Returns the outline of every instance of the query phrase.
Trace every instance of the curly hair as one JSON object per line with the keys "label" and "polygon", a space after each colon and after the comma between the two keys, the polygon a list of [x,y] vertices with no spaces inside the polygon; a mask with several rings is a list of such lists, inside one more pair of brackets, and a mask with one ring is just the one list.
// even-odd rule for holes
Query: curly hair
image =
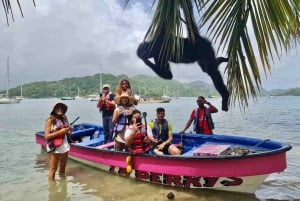
{"label": "curly hair", "polygon": [[[125,82],[127,82],[128,86],[128,87],[131,91],[131,86],[130,82],[126,79],[122,79],[118,85],[117,86],[115,92],[116,95],[121,95],[123,91],[122,87],[122,83]],[[131,92],[132,94],[132,91]]]}

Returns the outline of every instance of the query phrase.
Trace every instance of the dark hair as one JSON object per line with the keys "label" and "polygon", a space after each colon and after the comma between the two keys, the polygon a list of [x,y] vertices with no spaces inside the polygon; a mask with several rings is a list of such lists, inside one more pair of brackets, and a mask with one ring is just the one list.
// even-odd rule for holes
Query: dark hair
{"label": "dark hair", "polygon": [[198,99],[206,99],[202,96],[198,96]]}
{"label": "dark hair", "polygon": [[164,112],[165,112],[165,109],[162,107],[158,107],[156,110],[157,113]]}
{"label": "dark hair", "polygon": [[135,109],[132,111],[132,115],[136,114],[137,113],[141,114],[141,112],[139,110]]}
{"label": "dark hair", "polygon": [[133,115],[137,113],[141,115],[141,112],[139,110],[135,109],[132,111],[132,114],[127,116],[128,120],[128,125],[129,125],[133,123],[132,120]]}

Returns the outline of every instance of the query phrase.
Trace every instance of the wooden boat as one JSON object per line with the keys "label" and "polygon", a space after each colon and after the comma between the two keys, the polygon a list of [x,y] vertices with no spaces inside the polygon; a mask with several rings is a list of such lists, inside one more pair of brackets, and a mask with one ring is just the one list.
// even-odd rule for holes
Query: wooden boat
{"label": "wooden boat", "polygon": [[60,100],[74,100],[75,98],[76,97],[69,96],[65,96],[60,98],[62,99]]}
{"label": "wooden boat", "polygon": [[[159,156],[152,154],[133,154],[123,151],[114,151],[114,142],[103,144],[103,131],[102,127],[90,124],[74,125],[74,131],[72,136],[75,138],[83,138],[83,142],[71,144],[71,148],[69,154],[70,158],[88,165],[96,167],[111,173],[127,177],[132,177],[139,180],[157,184],[186,188],[207,189],[247,193],[254,193],[269,174],[282,172],[287,168],[286,157],[286,152],[292,148],[291,145],[267,139],[261,139],[245,137],[222,135],[207,135],[185,134],[181,137],[175,133],[174,136],[174,143],[178,144],[183,143],[183,154],[178,156],[173,156],[169,155]],[[45,148],[46,144],[44,137],[44,131],[36,132],[36,142]]]}
{"label": "wooden boat", "polygon": [[96,94],[92,94],[88,96],[88,100],[91,101],[99,101],[100,97],[100,96]]}
{"label": "wooden boat", "polygon": [[143,97],[139,99],[139,103],[143,103],[141,104],[148,103],[169,103],[172,99],[168,97],[163,97],[163,96],[161,97]]}
{"label": "wooden boat", "polygon": [[0,98],[0,104],[11,104],[18,103],[21,101],[15,98],[1,97]]}

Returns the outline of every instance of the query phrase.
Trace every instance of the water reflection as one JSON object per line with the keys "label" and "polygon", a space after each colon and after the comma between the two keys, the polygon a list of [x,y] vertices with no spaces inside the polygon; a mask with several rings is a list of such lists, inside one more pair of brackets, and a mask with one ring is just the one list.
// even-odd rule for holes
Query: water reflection
{"label": "water reflection", "polygon": [[[255,195],[249,194],[242,194],[210,190],[188,189],[170,187],[147,183],[115,175],[89,167],[73,161],[69,159],[67,169],[67,178],[53,182],[49,182],[49,201],[75,201],[79,199],[83,200],[96,201],[110,200],[119,201],[135,201],[148,200],[163,201],[168,200],[167,195],[169,192],[173,192],[175,196],[174,200],[179,201],[189,200],[190,201],[207,201],[212,200],[217,201],[232,200],[255,201],[259,200]],[[38,158],[40,163],[45,162],[42,158],[47,156],[42,153]],[[44,171],[48,171],[47,165],[44,165]]]}
{"label": "water reflection", "polygon": [[48,200],[51,201],[71,201],[69,194],[68,196],[67,181],[64,179],[57,181],[49,181],[49,191]]}

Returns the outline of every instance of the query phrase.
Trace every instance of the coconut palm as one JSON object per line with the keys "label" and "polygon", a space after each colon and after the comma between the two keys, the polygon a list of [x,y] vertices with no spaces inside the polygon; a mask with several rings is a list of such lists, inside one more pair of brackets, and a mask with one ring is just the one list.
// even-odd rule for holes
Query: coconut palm
{"label": "coconut palm", "polygon": [[[275,57],[280,58],[285,53],[299,44],[300,32],[300,24],[299,20],[300,0],[157,0],[153,0],[153,7],[155,10],[152,22],[145,36],[145,41],[157,40],[161,29],[165,28],[165,35],[160,54],[168,57],[175,56],[179,57],[182,53],[182,36],[187,35],[192,41],[198,30],[207,29],[207,35],[217,46],[217,52],[227,54],[230,58],[225,70],[225,74],[227,77],[227,87],[230,93],[230,98],[232,105],[237,101],[243,106],[247,106],[249,97],[256,97],[261,87],[261,71],[267,76],[271,71],[272,64]],[[7,20],[9,15],[13,18],[13,16],[10,0],[2,0]],[[130,0],[123,0],[125,7]],[[17,0],[21,13],[22,12],[19,0]],[[194,17],[194,10],[198,15]]]}
{"label": "coconut palm", "polygon": [[[299,43],[300,31],[299,15],[300,5],[300,0],[197,0],[160,0],[155,3],[157,3],[153,19],[144,40],[147,41],[156,40],[163,27],[166,35],[162,44],[161,55],[169,56],[176,55],[180,58],[182,47],[182,42],[180,38],[186,33],[192,40],[194,37],[195,29],[200,29],[207,28],[207,35],[213,42],[218,44],[217,47],[218,52],[226,53],[230,58],[229,62],[225,70],[227,77],[227,86],[230,93],[230,97],[231,103],[239,102],[243,106],[247,106],[249,97],[256,97],[261,87],[261,70],[266,75],[271,72],[271,64],[274,60],[274,56],[280,58],[284,52],[286,52]],[[196,28],[193,10],[197,11],[199,20]]]}
{"label": "coconut palm", "polygon": [[[13,10],[11,2],[11,0],[2,0],[2,4],[4,11],[6,17],[7,25],[9,25],[9,21],[8,17],[11,16],[12,21],[14,21],[14,17]],[[23,14],[20,2],[19,0],[16,0],[16,2],[21,13],[21,14],[23,18]],[[35,6],[35,0],[31,0],[33,1],[33,5]]]}

